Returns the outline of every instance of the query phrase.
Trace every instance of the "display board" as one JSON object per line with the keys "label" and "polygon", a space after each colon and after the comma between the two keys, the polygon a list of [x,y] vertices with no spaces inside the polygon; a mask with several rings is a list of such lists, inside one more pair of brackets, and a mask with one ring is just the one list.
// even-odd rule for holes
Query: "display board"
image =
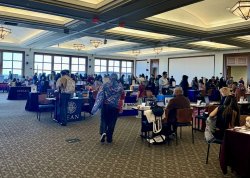
{"label": "display board", "polygon": [[150,69],[149,62],[146,60],[137,60],[136,63],[136,76],[139,77],[139,75],[144,74],[145,76],[148,75],[149,77],[149,67]]}
{"label": "display board", "polygon": [[192,81],[195,76],[199,78],[204,77],[210,79],[215,73],[215,56],[213,55],[208,55],[206,56],[195,56],[183,57],[173,58],[169,58],[169,71],[168,69],[169,77],[172,76],[174,77],[176,81],[176,85],[179,85],[181,81],[183,75],[187,75],[189,77],[187,81],[191,84]]}

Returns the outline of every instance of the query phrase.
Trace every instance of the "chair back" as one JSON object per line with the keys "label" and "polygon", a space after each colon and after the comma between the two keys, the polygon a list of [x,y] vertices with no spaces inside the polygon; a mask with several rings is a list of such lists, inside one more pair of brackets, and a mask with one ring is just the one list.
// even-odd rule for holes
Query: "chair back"
{"label": "chair back", "polygon": [[206,91],[204,90],[200,90],[200,94],[202,97],[206,96]]}
{"label": "chair back", "polygon": [[214,109],[218,107],[219,106],[213,105],[209,105],[207,111],[209,115]]}
{"label": "chair back", "polygon": [[212,95],[213,89],[209,89],[207,92],[207,95],[210,96]]}
{"label": "chair back", "polygon": [[235,93],[237,101],[239,101],[241,97],[246,98],[246,94],[245,96],[246,91],[244,90],[236,89],[236,92]]}
{"label": "chair back", "polygon": [[246,117],[248,117],[248,115],[240,115],[240,126],[244,126],[246,122]]}
{"label": "chair back", "polygon": [[146,90],[145,92],[147,93],[145,94],[147,98],[152,98],[153,96],[153,94],[151,90]]}
{"label": "chair back", "polygon": [[51,101],[46,99],[47,97],[47,93],[41,93],[43,94],[39,94],[38,97],[38,104],[44,105],[53,103]]}
{"label": "chair back", "polygon": [[189,108],[185,108],[183,109],[177,109],[176,116],[178,124],[179,123],[187,123],[193,121],[192,112],[193,114],[193,109]]}
{"label": "chair back", "polygon": [[164,117],[162,122],[165,123],[167,123],[168,119],[169,111],[169,109],[165,108],[164,112],[165,110],[165,117]]}

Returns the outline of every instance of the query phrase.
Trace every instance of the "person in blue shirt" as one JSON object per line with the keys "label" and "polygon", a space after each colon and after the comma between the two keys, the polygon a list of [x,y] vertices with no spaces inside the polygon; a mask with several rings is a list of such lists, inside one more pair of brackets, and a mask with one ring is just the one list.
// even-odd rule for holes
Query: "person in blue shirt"
{"label": "person in blue shirt", "polygon": [[101,121],[100,126],[101,142],[105,142],[107,136],[107,142],[110,143],[112,142],[113,134],[116,122],[119,112],[119,100],[123,92],[124,92],[123,87],[121,83],[118,83],[118,78],[117,74],[114,73],[110,75],[109,80],[109,81],[101,86],[97,95],[97,97],[94,105],[91,112],[93,114],[95,114],[100,107],[101,109]]}

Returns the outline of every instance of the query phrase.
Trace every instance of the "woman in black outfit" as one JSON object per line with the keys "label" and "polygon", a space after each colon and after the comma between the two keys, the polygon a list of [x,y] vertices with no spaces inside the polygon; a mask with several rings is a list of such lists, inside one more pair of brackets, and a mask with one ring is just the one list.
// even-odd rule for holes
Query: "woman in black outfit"
{"label": "woman in black outfit", "polygon": [[214,109],[215,110],[211,112],[209,116],[212,119],[216,119],[216,129],[214,133],[213,134],[216,139],[218,139],[222,140],[224,136],[224,133],[226,129],[232,128],[235,126],[239,126],[239,120],[240,116],[239,109],[237,103],[237,101],[235,97],[231,95],[230,95],[226,97],[224,104]]}
{"label": "woman in black outfit", "polygon": [[188,76],[187,75],[183,75],[182,80],[180,84],[180,87],[182,87],[183,93],[184,96],[187,97],[188,97],[188,87],[189,89]]}

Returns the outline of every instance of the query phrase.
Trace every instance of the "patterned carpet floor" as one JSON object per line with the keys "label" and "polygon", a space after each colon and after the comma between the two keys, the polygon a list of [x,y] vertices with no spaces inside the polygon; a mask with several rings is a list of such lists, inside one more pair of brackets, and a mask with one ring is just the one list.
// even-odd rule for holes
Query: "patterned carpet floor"
{"label": "patterned carpet floor", "polygon": [[[8,101],[6,93],[0,93],[0,178],[44,178],[48,177],[57,178],[73,178],[77,177],[82,178],[88,177],[93,178],[123,178],[140,178],[169,178],[173,177],[177,178],[207,178],[238,177],[229,170],[227,175],[223,175],[220,168],[218,159],[219,145],[212,145],[209,158],[209,164],[205,164],[207,145],[203,138],[203,133],[199,132],[195,132],[195,145],[191,141],[191,133],[190,128],[183,129],[183,137],[176,146],[174,141],[169,145],[153,145],[149,148],[146,141],[141,140],[140,136],[140,120],[134,117],[122,117],[118,119],[112,144],[101,144],[99,141],[99,115],[81,121],[69,123],[66,127],[61,126],[52,120],[49,113],[42,113],[40,123],[36,118],[36,113],[32,112],[28,112],[24,109],[26,101]],[[66,142],[66,139],[78,138],[81,142],[71,143]]]}

